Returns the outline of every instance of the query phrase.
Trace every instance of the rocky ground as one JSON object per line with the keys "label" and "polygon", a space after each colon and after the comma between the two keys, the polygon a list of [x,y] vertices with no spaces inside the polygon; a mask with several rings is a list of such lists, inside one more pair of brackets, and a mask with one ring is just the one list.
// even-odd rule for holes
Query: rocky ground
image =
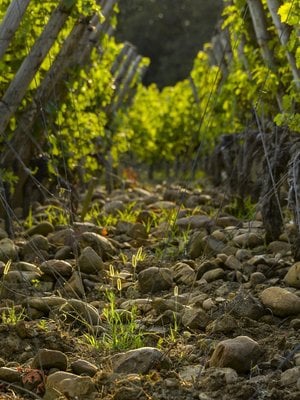
{"label": "rocky ground", "polygon": [[0,399],[112,399],[116,400],[221,399],[262,399],[295,400],[300,398],[300,264],[293,261],[290,249],[296,228],[288,221],[280,240],[266,245],[259,211],[250,205],[244,214],[218,190],[158,186],[148,190],[138,187],[116,190],[108,197],[99,189],[95,190],[92,201],[83,200],[77,216],[71,218],[62,199],[53,199],[45,205],[34,204],[29,217],[15,225],[16,233],[14,240],[9,239],[4,229],[0,229],[0,271],[1,275],[0,310]]}

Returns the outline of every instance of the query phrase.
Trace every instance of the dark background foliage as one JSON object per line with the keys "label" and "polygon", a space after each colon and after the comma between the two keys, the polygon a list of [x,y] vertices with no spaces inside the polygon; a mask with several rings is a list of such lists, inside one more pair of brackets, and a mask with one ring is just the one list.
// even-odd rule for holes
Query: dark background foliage
{"label": "dark background foliage", "polygon": [[137,46],[139,53],[151,59],[151,65],[146,74],[144,80],[145,85],[156,82],[160,88],[167,85],[172,85],[187,76],[192,67],[193,60],[197,53],[202,47],[204,43],[210,41],[213,31],[221,12],[223,0],[121,0],[116,36],[118,40],[123,41],[127,40]]}

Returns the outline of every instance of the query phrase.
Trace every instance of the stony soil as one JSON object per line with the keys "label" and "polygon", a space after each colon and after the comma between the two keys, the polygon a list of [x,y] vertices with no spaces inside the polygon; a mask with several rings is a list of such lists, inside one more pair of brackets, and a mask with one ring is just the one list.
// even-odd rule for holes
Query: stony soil
{"label": "stony soil", "polygon": [[14,240],[8,239],[5,230],[0,228],[0,271],[1,275],[0,310],[0,399],[112,399],[116,400],[219,399],[262,399],[295,400],[300,398],[300,264],[293,261],[290,250],[296,227],[287,222],[280,240],[266,245],[259,211],[248,208],[248,218],[239,215],[240,210],[219,191],[211,189],[168,187],[162,185],[148,189],[133,187],[114,191],[108,198],[100,188],[96,190],[83,221],[80,207],[76,217],[69,215],[63,199],[53,199],[45,205],[34,204],[32,214],[26,221],[19,220]]}

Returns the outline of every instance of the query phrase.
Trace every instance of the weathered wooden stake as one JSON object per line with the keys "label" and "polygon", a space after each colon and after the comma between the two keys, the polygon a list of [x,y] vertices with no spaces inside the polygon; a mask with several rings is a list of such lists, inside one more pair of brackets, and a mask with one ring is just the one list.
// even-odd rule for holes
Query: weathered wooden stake
{"label": "weathered wooden stake", "polygon": [[[278,11],[280,4],[278,0],[267,0],[267,3],[272,19],[277,31],[279,39],[283,47],[286,47],[290,36],[290,29],[287,25],[282,23],[278,14]],[[295,84],[298,89],[300,89],[300,72],[297,66],[295,56],[290,51],[286,50],[286,55],[290,68],[292,72]]]}
{"label": "weathered wooden stake", "polygon": [[21,66],[9,86],[0,103],[0,135],[3,135],[11,117],[16,111],[24,96],[29,85],[33,79],[39,67],[55,41],[59,32],[60,32],[72,9],[64,7],[64,1],[62,1],[60,5],[56,8],[42,33],[33,46],[28,56],[24,60]]}
{"label": "weathered wooden stake", "polygon": [[0,26],[0,59],[2,58],[12,39],[12,38],[16,31],[29,4],[30,0],[13,0],[9,6],[7,10],[6,14]]}

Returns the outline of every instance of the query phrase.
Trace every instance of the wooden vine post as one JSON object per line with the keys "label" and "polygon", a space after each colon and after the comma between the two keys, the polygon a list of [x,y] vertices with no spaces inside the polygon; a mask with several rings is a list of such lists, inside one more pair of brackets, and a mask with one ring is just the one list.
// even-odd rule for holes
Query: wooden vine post
{"label": "wooden vine post", "polygon": [[103,2],[102,9],[102,13],[106,20],[102,23],[97,15],[93,19],[93,29],[91,31],[87,42],[83,37],[79,43],[79,47],[83,47],[81,51],[77,53],[77,62],[79,66],[85,63],[89,60],[91,51],[92,51],[96,44],[98,44],[100,39],[103,32],[107,33],[110,28],[110,24],[108,22],[110,18],[113,13],[114,7],[118,2],[118,0],[108,0],[105,2]]}
{"label": "wooden vine post", "polygon": [[247,0],[247,2],[253,24],[253,26],[258,44],[261,50],[262,57],[265,63],[271,70],[275,70],[276,68],[274,56],[272,52],[269,47],[270,35],[268,31],[267,20],[266,22],[265,12],[262,5],[261,0]]}
{"label": "wooden vine post", "polygon": [[[1,157],[1,165],[8,168],[14,165],[14,173],[18,175],[19,179],[15,191],[13,201],[14,204],[21,204],[23,196],[23,188],[28,176],[26,167],[33,155],[33,150],[38,147],[42,149],[45,140],[41,134],[35,141],[30,133],[37,119],[41,114],[53,92],[56,88],[56,99],[61,100],[62,92],[57,87],[63,79],[64,75],[68,69],[79,63],[84,49],[89,48],[89,52],[85,53],[88,58],[93,47],[99,43],[95,40],[95,26],[98,26],[97,31],[99,37],[103,27],[100,23],[98,15],[95,15],[90,18],[82,18],[74,26],[71,32],[62,45],[61,49],[41,83],[36,92],[32,101],[24,111],[17,122],[17,127],[5,151]],[[101,13],[108,18],[112,9],[117,0],[109,0]],[[55,11],[50,19],[55,21],[57,14]],[[55,40],[56,36],[52,33],[51,37]],[[65,9],[61,9],[66,17]],[[61,20],[59,26],[64,25]],[[45,28],[48,32],[48,24]],[[90,60],[86,58],[85,63]]]}
{"label": "wooden vine post", "polygon": [[[247,2],[249,9],[256,37],[261,53],[263,60],[267,67],[275,73],[277,74],[277,68],[275,58],[269,46],[269,43],[271,38],[268,30],[268,26],[266,18],[264,9],[261,0],[247,0]],[[278,92],[276,97],[279,110],[281,111],[283,110],[281,96]]]}
{"label": "wooden vine post", "polygon": [[[63,75],[70,62],[70,57],[75,47],[85,28],[84,23],[78,23],[73,29],[69,36],[65,41],[60,52],[38,88],[31,103],[27,106],[17,122],[17,127],[10,142],[8,147],[2,155],[1,159],[3,165],[7,166],[13,162],[16,152],[24,162],[26,164],[31,155],[31,135],[27,133],[30,132],[37,118],[40,114],[49,98],[54,88],[58,81]],[[42,145],[41,141],[38,142]]]}
{"label": "wooden vine post", "polygon": [[[125,95],[128,90],[128,86],[124,90],[124,85],[128,79],[128,75],[131,70],[137,56],[136,49],[133,45],[129,44],[125,44],[125,45],[117,57],[118,62],[114,63],[111,70],[111,73],[114,73],[114,83],[116,87],[113,98],[106,110],[106,112],[108,119],[107,127],[110,131],[110,125],[113,120],[115,112],[124,98],[120,98],[122,91],[126,90],[125,91]],[[106,141],[104,150],[105,154],[102,155],[102,161],[104,165],[105,173],[105,184],[107,192],[109,193],[113,190],[114,184],[114,176],[112,162],[111,149],[112,143],[110,139]]]}
{"label": "wooden vine post", "polygon": [[120,67],[125,57],[126,57],[132,46],[129,42],[125,42],[124,45],[114,61],[114,62],[111,68],[111,72],[112,76],[114,76]]}
{"label": "wooden vine post", "polygon": [[133,62],[130,69],[129,70],[126,75],[120,90],[116,99],[111,108],[111,113],[115,113],[119,108],[125,99],[126,95],[127,94],[130,87],[130,85],[134,78],[138,69],[140,63],[142,59],[142,57],[138,55]]}
{"label": "wooden vine post", "polygon": [[227,66],[225,60],[225,53],[221,39],[220,34],[219,32],[217,35],[213,36],[212,41],[212,47],[213,57],[216,61],[216,65],[220,67],[222,73],[223,79],[227,74]]}
{"label": "wooden vine post", "polygon": [[121,91],[121,86],[132,64],[132,63],[137,55],[135,46],[130,45],[127,49],[127,51],[124,58],[123,58],[122,62],[119,66],[119,67],[115,73],[114,78],[114,83],[116,87],[114,94],[114,98],[109,106],[106,112],[110,115],[112,112],[112,105],[114,101],[114,100],[119,94],[120,89]]}
{"label": "wooden vine post", "polygon": [[[276,28],[279,39],[283,47],[286,48],[290,35],[290,29],[287,25],[282,23],[278,14],[278,11],[280,4],[278,0],[267,0],[268,9],[269,9],[274,25]],[[296,61],[294,54],[287,50],[286,51],[286,55],[291,71],[293,75],[294,81],[297,88],[300,89],[300,72],[297,66]]]}
{"label": "wooden vine post", "polygon": [[18,28],[24,14],[29,4],[30,0],[13,0],[8,8],[5,16],[0,26],[0,59],[2,58],[12,39],[15,33]]}
{"label": "wooden vine post", "polygon": [[24,60],[22,64],[0,102],[0,135],[4,135],[7,126],[11,117],[16,111],[24,96],[29,85],[33,79],[38,69],[52,46],[64,24],[69,16],[73,5],[70,7],[65,7],[65,1],[61,1],[60,5],[55,9],[48,23],[42,33],[33,46],[28,56]]}
{"label": "wooden vine post", "polygon": [[[79,63],[78,59],[88,42],[92,42],[90,38],[93,32],[94,26],[99,20],[98,16],[93,16],[89,22],[88,19],[81,19],[73,28],[71,32],[64,42],[58,54],[37,90],[31,103],[24,111],[22,115],[18,120],[18,124],[11,141],[11,145],[2,156],[2,163],[6,164],[8,162],[11,164],[13,156],[12,148],[16,150],[26,164],[31,155],[30,135],[26,134],[33,126],[38,117],[48,101],[54,89],[63,78],[63,76],[70,67]],[[106,11],[110,10],[106,6]],[[59,93],[55,95],[59,96]]]}

